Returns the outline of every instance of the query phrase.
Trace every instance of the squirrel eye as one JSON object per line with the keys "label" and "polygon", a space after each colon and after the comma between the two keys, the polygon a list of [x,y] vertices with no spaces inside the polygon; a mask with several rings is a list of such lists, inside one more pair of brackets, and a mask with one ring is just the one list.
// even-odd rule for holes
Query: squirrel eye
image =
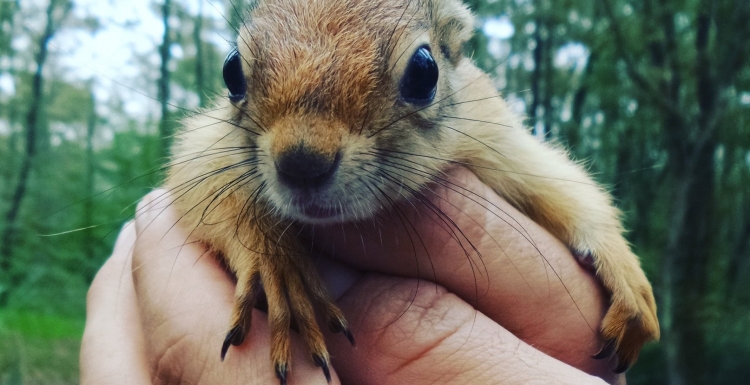
{"label": "squirrel eye", "polygon": [[434,59],[428,46],[422,46],[413,54],[402,78],[400,84],[400,90],[401,96],[406,102],[417,105],[423,106],[429,103],[434,99],[439,73],[437,64]]}
{"label": "squirrel eye", "polygon": [[241,57],[236,47],[228,55],[224,62],[223,71],[223,75],[224,81],[229,91],[229,99],[233,102],[238,102],[244,98],[246,93],[247,88],[246,81],[243,74],[241,61]]}

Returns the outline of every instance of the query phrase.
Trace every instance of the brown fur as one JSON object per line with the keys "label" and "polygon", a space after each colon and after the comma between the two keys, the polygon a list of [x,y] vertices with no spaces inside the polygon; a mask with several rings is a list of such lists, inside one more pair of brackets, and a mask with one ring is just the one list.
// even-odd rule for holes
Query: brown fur
{"label": "brown fur", "polygon": [[[321,223],[300,213],[295,194],[279,183],[274,166],[275,158],[301,143],[329,160],[338,152],[342,158],[333,187],[311,197],[336,213],[335,222],[370,218],[382,207],[372,186],[394,201],[404,200],[403,188],[419,190],[431,181],[431,175],[450,166],[451,160],[465,163],[489,186],[580,254],[592,254],[597,274],[611,294],[611,306],[602,324],[602,337],[612,342],[622,367],[633,364],[644,342],[660,337],[652,289],[622,234],[618,211],[612,205],[610,197],[562,152],[534,139],[498,95],[489,78],[461,55],[461,47],[473,31],[471,14],[456,0],[395,1],[261,0],[241,31],[238,45],[248,86],[247,96],[235,105],[226,100],[218,101],[218,109],[188,119],[173,149],[173,163],[166,184],[177,194],[176,204],[194,235],[222,255],[238,280],[235,311],[228,341],[240,345],[250,324],[249,314],[262,284],[268,300],[273,342],[271,355],[281,378],[289,367],[289,327],[293,315],[314,358],[327,365],[329,358],[314,316],[316,308],[335,331],[347,330],[345,318],[331,301],[296,239],[288,233],[292,222]],[[414,49],[428,43],[441,71],[434,105],[419,110],[399,100],[398,82]],[[378,162],[384,151],[400,151],[399,160],[416,169],[396,182],[382,177],[383,162]],[[402,175],[389,169],[392,179]]]}

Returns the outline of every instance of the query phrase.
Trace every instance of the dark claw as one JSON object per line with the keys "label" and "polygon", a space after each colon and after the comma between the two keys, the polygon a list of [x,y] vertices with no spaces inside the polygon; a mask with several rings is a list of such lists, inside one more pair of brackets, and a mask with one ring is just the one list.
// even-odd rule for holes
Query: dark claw
{"label": "dark claw", "polygon": [[347,329],[345,329],[342,331],[350,343],[351,345],[356,347],[356,344],[353,336],[349,330]]}
{"label": "dark claw", "polygon": [[330,331],[334,333],[338,333],[343,331],[346,329],[343,322],[340,320],[330,320],[329,323],[329,327]]}
{"label": "dark claw", "polygon": [[615,341],[610,339],[598,353],[592,356],[593,359],[601,359],[610,358],[613,354],[615,350],[616,346]]}
{"label": "dark claw", "polygon": [[286,385],[287,383],[287,365],[285,364],[276,364],[275,369],[277,377],[280,381],[280,385]]}
{"label": "dark claw", "polygon": [[328,383],[332,382],[331,381],[331,377],[329,368],[328,363],[326,359],[320,356],[314,354],[313,359],[315,363],[315,364],[323,370],[325,377]]}
{"label": "dark claw", "polygon": [[230,345],[238,346],[244,341],[244,336],[239,325],[229,331],[223,343],[221,351],[221,360],[223,361]]}
{"label": "dark claw", "polygon": [[630,365],[629,363],[625,362],[620,362],[614,371],[614,373],[619,374],[623,373],[629,369]]}
{"label": "dark claw", "polygon": [[338,320],[329,323],[329,329],[334,333],[343,333],[346,337],[352,346],[356,346],[353,336],[349,330],[344,326],[344,321]]}

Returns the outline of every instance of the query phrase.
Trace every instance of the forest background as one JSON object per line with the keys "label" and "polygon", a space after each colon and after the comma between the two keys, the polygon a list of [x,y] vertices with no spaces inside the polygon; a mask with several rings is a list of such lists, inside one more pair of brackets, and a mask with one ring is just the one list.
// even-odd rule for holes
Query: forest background
{"label": "forest background", "polygon": [[[515,110],[528,115],[528,124],[539,138],[564,144],[611,190],[624,213],[629,238],[655,288],[663,330],[662,342],[648,345],[628,376],[629,384],[750,384],[750,67],[750,0],[478,0],[468,2],[478,16],[477,33],[466,52],[493,77]],[[0,0],[0,384],[77,384],[78,352],[84,319],[86,288],[109,253],[119,226],[133,215],[133,203],[159,183],[165,140],[179,119],[224,94],[220,68],[231,46],[244,4],[225,0],[144,0],[125,2],[86,0]]]}

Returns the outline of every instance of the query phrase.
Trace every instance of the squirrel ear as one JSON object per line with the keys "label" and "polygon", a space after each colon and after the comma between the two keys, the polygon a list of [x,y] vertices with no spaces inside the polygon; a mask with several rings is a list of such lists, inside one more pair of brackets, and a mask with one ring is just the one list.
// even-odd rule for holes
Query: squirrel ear
{"label": "squirrel ear", "polygon": [[464,44],[471,38],[474,32],[474,18],[472,14],[460,0],[432,0],[430,9],[432,14],[432,22],[436,32],[440,48],[444,56],[448,59],[455,65],[461,59]]}

